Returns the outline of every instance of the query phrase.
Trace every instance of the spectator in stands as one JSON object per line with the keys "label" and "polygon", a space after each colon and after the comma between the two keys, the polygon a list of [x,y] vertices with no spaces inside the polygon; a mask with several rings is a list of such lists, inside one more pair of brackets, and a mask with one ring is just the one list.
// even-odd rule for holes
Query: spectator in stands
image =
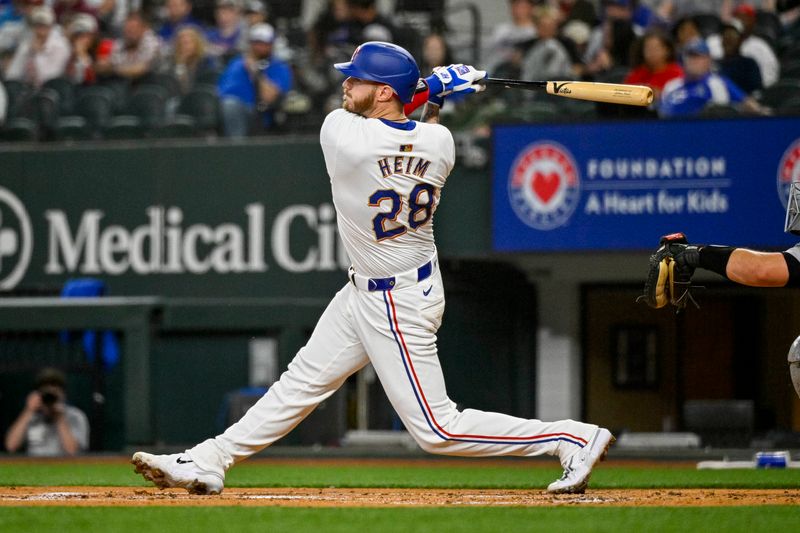
{"label": "spectator in stands", "polygon": [[559,12],[554,8],[547,6],[540,6],[535,10],[534,18],[538,37],[530,48],[525,54],[522,65],[522,79],[570,79],[573,75],[573,61],[567,48],[558,38],[559,18]]}
{"label": "spectator in stands", "polygon": [[431,72],[434,67],[452,65],[455,61],[452,52],[444,36],[439,33],[432,33],[424,38],[423,47],[422,60],[419,65],[421,73],[426,76]]}
{"label": "spectator in stands", "polygon": [[[442,34],[434,32],[426,36],[423,42],[422,60],[418,63],[422,77],[429,75],[432,71],[434,67],[454,64],[455,62],[452,52],[445,38]],[[442,113],[449,113],[453,111],[454,107],[465,100],[466,95],[453,93],[447,97],[448,105],[442,107]]]}
{"label": "spectator in stands", "polygon": [[743,27],[740,21],[732,18],[723,28],[721,35],[723,52],[723,57],[717,62],[720,73],[730,79],[747,94],[751,93],[763,87],[760,70],[754,58],[743,56],[740,51],[742,41]]}
{"label": "spectator in stands", "polygon": [[215,16],[216,26],[208,31],[206,37],[209,44],[209,53],[214,56],[220,58],[223,63],[227,63],[232,58],[241,52],[240,43],[243,35],[246,35],[242,18],[241,6],[238,0],[216,0]]}
{"label": "spectator in stands", "polygon": [[[41,3],[37,0],[14,0],[11,4],[4,7],[0,12],[0,58],[5,58],[9,59],[22,40],[27,26],[26,18],[32,8]],[[6,66],[5,61],[0,66],[0,71],[4,71]]]}
{"label": "spectator in stands", "polygon": [[312,25],[310,30],[306,35],[309,49],[310,61],[313,65],[325,65],[324,69],[330,69],[329,64],[338,60],[346,61],[352,54],[354,46],[349,41],[351,15],[348,0],[329,0],[327,7],[317,18]]}
{"label": "spectator in stands", "polygon": [[395,42],[399,45],[408,47],[409,43],[398,42],[397,28],[390,20],[379,13],[376,6],[376,0],[347,0],[350,16],[350,29],[349,42],[355,46],[368,41],[378,41]]}
{"label": "spectator in stands", "polygon": [[63,74],[70,56],[70,45],[59,26],[55,22],[55,16],[52,8],[45,6],[38,6],[31,11],[30,16],[31,31],[18,47],[5,73],[6,79],[23,81],[38,87],[48,80],[59,77]]}
{"label": "spectator in stands", "polygon": [[172,74],[178,81],[183,94],[190,92],[199,73],[219,71],[218,59],[206,53],[206,42],[203,34],[197,26],[190,25],[180,28],[175,35],[173,48],[171,54],[164,60],[160,71]]}
{"label": "spectator in stands", "polygon": [[690,17],[679,19],[674,25],[673,30],[676,53],[678,58],[682,58],[684,49],[686,45],[700,39],[704,39],[703,35],[701,34],[696,22]]}
{"label": "spectator in stands", "polygon": [[699,39],[686,45],[683,64],[685,79],[676,78],[665,85],[658,108],[659,115],[663,117],[674,117],[698,115],[709,105],[734,105],[746,112],[765,113],[765,111],[753,98],[749,97],[728,78],[712,72],[712,61],[709,48],[705,41]]}
{"label": "spectator in stands", "polygon": [[630,51],[636,39],[633,20],[634,9],[629,0],[609,1],[604,6],[604,22],[594,29],[589,41],[584,59],[586,67],[585,72],[588,76],[596,76],[608,72],[615,68],[621,70],[630,65]]}
{"label": "spectator in stands", "polygon": [[355,48],[349,43],[350,19],[350,11],[347,0],[328,0],[327,5],[314,20],[306,34],[307,46],[299,51],[294,60],[296,67],[296,83],[299,90],[312,98],[315,110],[331,110],[341,106],[341,74],[330,66],[334,63],[349,61]]}
{"label": "spectator in stands", "polygon": [[98,74],[109,76],[115,76],[131,81],[141,78],[152,71],[158,58],[159,48],[159,40],[141,13],[133,12],[127,16],[124,24],[122,37],[115,41],[110,56],[106,58],[98,58],[96,65],[96,70]]}
{"label": "spectator in stands", "polygon": [[662,18],[675,21],[698,14],[713,14],[721,17],[730,14],[730,8],[731,0],[661,0],[658,4],[657,10]]}
{"label": "spectator in stands", "polygon": [[574,47],[574,52],[577,59],[574,66],[578,67],[577,73],[581,76],[584,70],[581,60],[585,55],[587,50],[588,44],[592,31],[592,27],[582,20],[577,19],[573,19],[568,21],[561,27],[560,34],[567,42],[571,42]]}
{"label": "spectator in stands", "polygon": [[56,21],[61,25],[66,28],[75,16],[79,14],[86,14],[96,18],[97,15],[96,10],[87,0],[57,0],[53,3],[53,7],[56,17]]}
{"label": "spectator in stands", "polygon": [[35,389],[28,394],[24,408],[8,431],[5,437],[5,448],[12,453],[26,446],[27,455],[40,457],[74,455],[86,450],[89,443],[89,425],[86,415],[79,409],[66,403],[66,380],[63,373],[53,368],[44,368],[37,377]]}
{"label": "spectator in stands", "polygon": [[634,54],[634,67],[624,79],[624,83],[647,85],[653,89],[656,102],[659,98],[666,84],[673,79],[683,77],[683,70],[676,60],[674,46],[670,38],[664,33],[658,30],[654,30],[645,34],[636,44]]}
{"label": "spectator in stands", "polygon": [[[262,0],[244,0],[243,17],[244,26],[238,47],[241,50],[246,50],[248,46],[249,29],[256,24],[265,23],[269,23],[269,12],[266,6]],[[274,56],[288,62],[294,59],[295,51],[289,45],[288,40],[279,31],[276,36],[273,46],[273,52]]]}
{"label": "spectator in stands", "polygon": [[[244,137],[252,130],[268,130],[274,126],[273,112],[283,97],[292,87],[293,81],[290,67],[285,63],[275,58],[272,53],[275,34],[273,27],[268,24],[259,24],[251,28],[249,35],[249,50],[231,62],[218,80],[218,89],[220,94],[224,134],[226,137],[239,138]],[[258,121],[257,127],[252,125]]]}
{"label": "spectator in stands", "polygon": [[245,23],[248,29],[254,25],[260,23],[264,23],[268,22],[268,17],[266,5],[260,0],[245,0],[244,15]]}
{"label": "spectator in stands", "polygon": [[166,19],[159,28],[157,34],[163,42],[171,44],[174,36],[179,27],[187,25],[202,27],[202,24],[192,16],[192,3],[188,0],[166,0],[165,5]]}
{"label": "spectator in stands", "polygon": [[65,71],[65,76],[75,84],[88,85],[96,82],[95,64],[97,55],[98,39],[98,25],[96,19],[90,15],[83,14],[75,16],[67,28],[67,33],[71,46],[72,53]]}
{"label": "spectator in stands", "polygon": [[561,10],[562,18],[566,24],[573,21],[578,21],[587,25],[591,28],[597,25],[598,20],[596,7],[594,3],[588,0],[560,0],[557,7]]}
{"label": "spectator in stands", "polygon": [[130,7],[133,3],[126,0],[86,0],[95,10],[95,15],[97,19],[100,32],[104,36],[115,36],[120,34],[126,18],[131,11]]}
{"label": "spectator in stands", "polygon": [[756,12],[752,5],[748,4],[741,4],[734,11],[734,17],[742,23],[743,27],[743,40],[741,46],[741,55],[753,58],[759,66],[762,80],[764,87],[768,87],[777,82],[780,76],[780,66],[777,57],[767,41],[753,33],[756,22]]}
{"label": "spectator in stands", "polygon": [[489,57],[488,71],[493,74],[501,65],[511,63],[521,64],[522,45],[528,45],[538,36],[534,20],[535,0],[509,0],[510,15],[511,19],[496,26],[490,39],[490,44],[487,56]]}

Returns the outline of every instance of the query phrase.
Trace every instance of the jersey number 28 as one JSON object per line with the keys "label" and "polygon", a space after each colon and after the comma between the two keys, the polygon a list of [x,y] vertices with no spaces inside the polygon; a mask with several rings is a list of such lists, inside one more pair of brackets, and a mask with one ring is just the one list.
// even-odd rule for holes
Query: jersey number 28
{"label": "jersey number 28", "polygon": [[435,188],[428,184],[418,184],[412,190],[408,198],[409,209],[408,226],[395,222],[402,208],[403,199],[397,192],[391,189],[378,190],[369,197],[369,206],[378,207],[384,201],[391,201],[390,211],[377,214],[372,220],[374,233],[377,241],[394,238],[405,233],[408,228],[415,230],[426,223],[431,219],[433,210]]}

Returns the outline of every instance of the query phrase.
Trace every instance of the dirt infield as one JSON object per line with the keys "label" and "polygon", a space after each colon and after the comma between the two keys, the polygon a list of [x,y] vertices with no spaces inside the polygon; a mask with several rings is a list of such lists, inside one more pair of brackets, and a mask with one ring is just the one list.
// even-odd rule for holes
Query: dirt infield
{"label": "dirt infield", "polygon": [[220,496],[192,496],[181,490],[166,490],[132,487],[71,487],[0,487],[0,506],[280,506],[303,507],[397,507],[466,506],[521,506],[530,507],[575,506],[696,506],[796,505],[800,503],[800,489],[755,490],[729,489],[590,490],[584,495],[549,495],[540,491],[514,490],[436,489],[250,488],[228,488]]}

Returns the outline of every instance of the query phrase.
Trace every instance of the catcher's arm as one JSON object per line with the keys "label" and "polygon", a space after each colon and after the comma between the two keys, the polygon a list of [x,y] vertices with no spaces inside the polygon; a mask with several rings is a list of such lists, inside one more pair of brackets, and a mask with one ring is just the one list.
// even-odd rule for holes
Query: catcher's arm
{"label": "catcher's arm", "polygon": [[650,258],[649,270],[643,294],[636,301],[644,301],[653,308],[660,308],[669,303],[681,309],[688,300],[694,301],[691,294],[691,278],[695,269],[700,268],[714,272],[739,284],[756,287],[800,287],[800,245],[781,253],[760,252],[747,249],[713,245],[689,245],[682,232],[662,237],[659,248]]}
{"label": "catcher's arm", "polygon": [[[745,285],[757,287],[781,287],[786,286],[790,278],[789,263],[798,261],[791,255],[782,253],[767,253],[754,251],[742,248],[733,250],[726,266],[726,276],[733,281]],[[702,262],[703,251],[702,247],[700,253]]]}

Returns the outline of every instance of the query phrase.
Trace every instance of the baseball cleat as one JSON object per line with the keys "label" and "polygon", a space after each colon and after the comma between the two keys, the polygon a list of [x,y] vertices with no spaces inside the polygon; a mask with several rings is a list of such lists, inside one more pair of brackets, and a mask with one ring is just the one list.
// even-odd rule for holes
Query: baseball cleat
{"label": "baseball cleat", "polygon": [[203,470],[197,467],[192,459],[187,454],[155,455],[143,452],[136,452],[130,461],[135,467],[135,472],[140,474],[147,480],[153,483],[160,489],[175,487],[184,488],[191,494],[202,495],[213,495],[220,494],[224,487],[224,476],[216,473]]}
{"label": "baseball cleat", "polygon": [[585,492],[593,469],[596,464],[605,459],[610,445],[616,440],[606,428],[598,428],[587,444],[570,455],[563,465],[565,469],[562,477],[552,483],[548,486],[547,491],[554,494],[563,493],[581,494]]}

